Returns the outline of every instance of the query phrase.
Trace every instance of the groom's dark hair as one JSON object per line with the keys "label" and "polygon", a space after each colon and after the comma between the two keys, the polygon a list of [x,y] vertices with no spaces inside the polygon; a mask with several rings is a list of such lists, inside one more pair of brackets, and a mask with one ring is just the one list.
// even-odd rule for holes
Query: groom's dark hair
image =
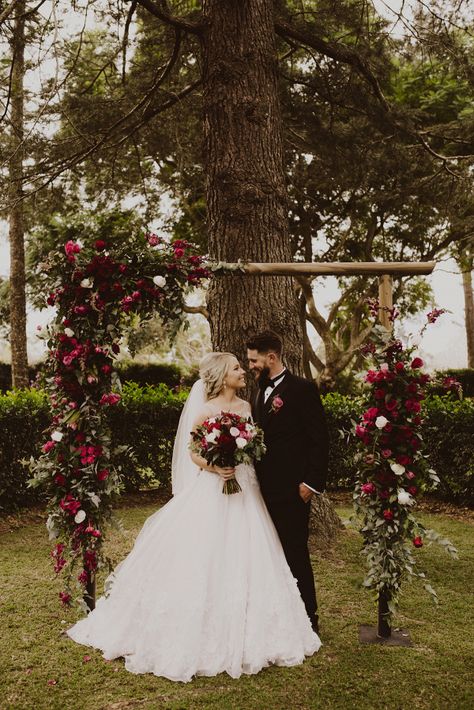
{"label": "groom's dark hair", "polygon": [[274,352],[280,357],[282,353],[283,346],[282,341],[279,335],[273,331],[268,330],[254,336],[249,339],[246,344],[246,347],[251,350],[257,350],[257,352],[262,353]]}

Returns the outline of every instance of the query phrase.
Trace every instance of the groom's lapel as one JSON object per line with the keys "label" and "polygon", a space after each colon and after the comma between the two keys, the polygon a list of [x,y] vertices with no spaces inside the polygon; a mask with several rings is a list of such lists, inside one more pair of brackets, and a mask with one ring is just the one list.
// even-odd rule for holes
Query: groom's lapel
{"label": "groom's lapel", "polygon": [[264,406],[264,414],[265,418],[276,416],[278,416],[278,414],[271,411],[272,403],[273,398],[278,395],[282,398],[284,408],[284,400],[283,395],[288,388],[290,383],[291,377],[291,373],[287,372],[285,376],[281,382],[273,389]]}

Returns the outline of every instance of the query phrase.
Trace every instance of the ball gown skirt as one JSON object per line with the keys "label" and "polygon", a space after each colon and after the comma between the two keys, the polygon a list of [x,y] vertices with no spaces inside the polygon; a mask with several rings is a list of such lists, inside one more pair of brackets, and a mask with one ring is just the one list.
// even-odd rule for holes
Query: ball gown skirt
{"label": "ball gown skirt", "polygon": [[236,469],[236,477],[242,488],[241,492],[229,495],[222,494],[223,481],[220,477],[203,470],[193,483],[148,518],[138,536],[131,552],[114,570],[110,594],[99,599],[94,610],[68,630],[68,635],[76,642],[102,650],[106,660],[124,656],[126,669],[134,673],[151,673],[176,681],[190,681],[194,675],[213,676],[225,671],[233,678],[254,673],[271,664],[290,666],[298,664],[318,650],[322,643],[313,631],[295,581],[286,562],[279,538],[263,501],[253,467],[242,464]]}

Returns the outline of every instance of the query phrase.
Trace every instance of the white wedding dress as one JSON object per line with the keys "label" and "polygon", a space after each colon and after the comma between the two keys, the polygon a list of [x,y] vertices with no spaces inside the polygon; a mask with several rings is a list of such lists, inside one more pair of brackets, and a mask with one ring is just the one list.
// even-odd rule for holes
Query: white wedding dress
{"label": "white wedding dress", "polygon": [[126,669],[134,673],[151,673],[176,681],[190,681],[194,675],[212,676],[225,671],[235,679],[243,673],[252,674],[271,664],[290,666],[298,664],[318,650],[322,643],[313,631],[295,581],[288,566],[276,531],[263,501],[253,466],[241,464],[236,468],[236,477],[243,491],[229,495],[222,494],[223,479],[202,469],[161,509],[149,517],[138,536],[131,552],[114,572],[110,594],[98,600],[95,610],[66,632],[75,642],[101,649],[106,660],[124,656]]}

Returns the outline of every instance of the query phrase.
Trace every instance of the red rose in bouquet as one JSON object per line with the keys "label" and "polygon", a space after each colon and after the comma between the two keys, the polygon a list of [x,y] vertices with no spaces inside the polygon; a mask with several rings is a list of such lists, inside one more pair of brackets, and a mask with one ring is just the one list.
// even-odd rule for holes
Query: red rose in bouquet
{"label": "red rose in bouquet", "polygon": [[[261,429],[251,422],[251,420],[229,412],[221,412],[221,414],[207,419],[193,431],[190,446],[191,451],[205,459],[208,464],[226,468],[234,467],[242,463],[249,463],[260,460],[266,450]],[[224,482],[223,493],[230,494],[242,491],[237,479],[233,478]]]}

